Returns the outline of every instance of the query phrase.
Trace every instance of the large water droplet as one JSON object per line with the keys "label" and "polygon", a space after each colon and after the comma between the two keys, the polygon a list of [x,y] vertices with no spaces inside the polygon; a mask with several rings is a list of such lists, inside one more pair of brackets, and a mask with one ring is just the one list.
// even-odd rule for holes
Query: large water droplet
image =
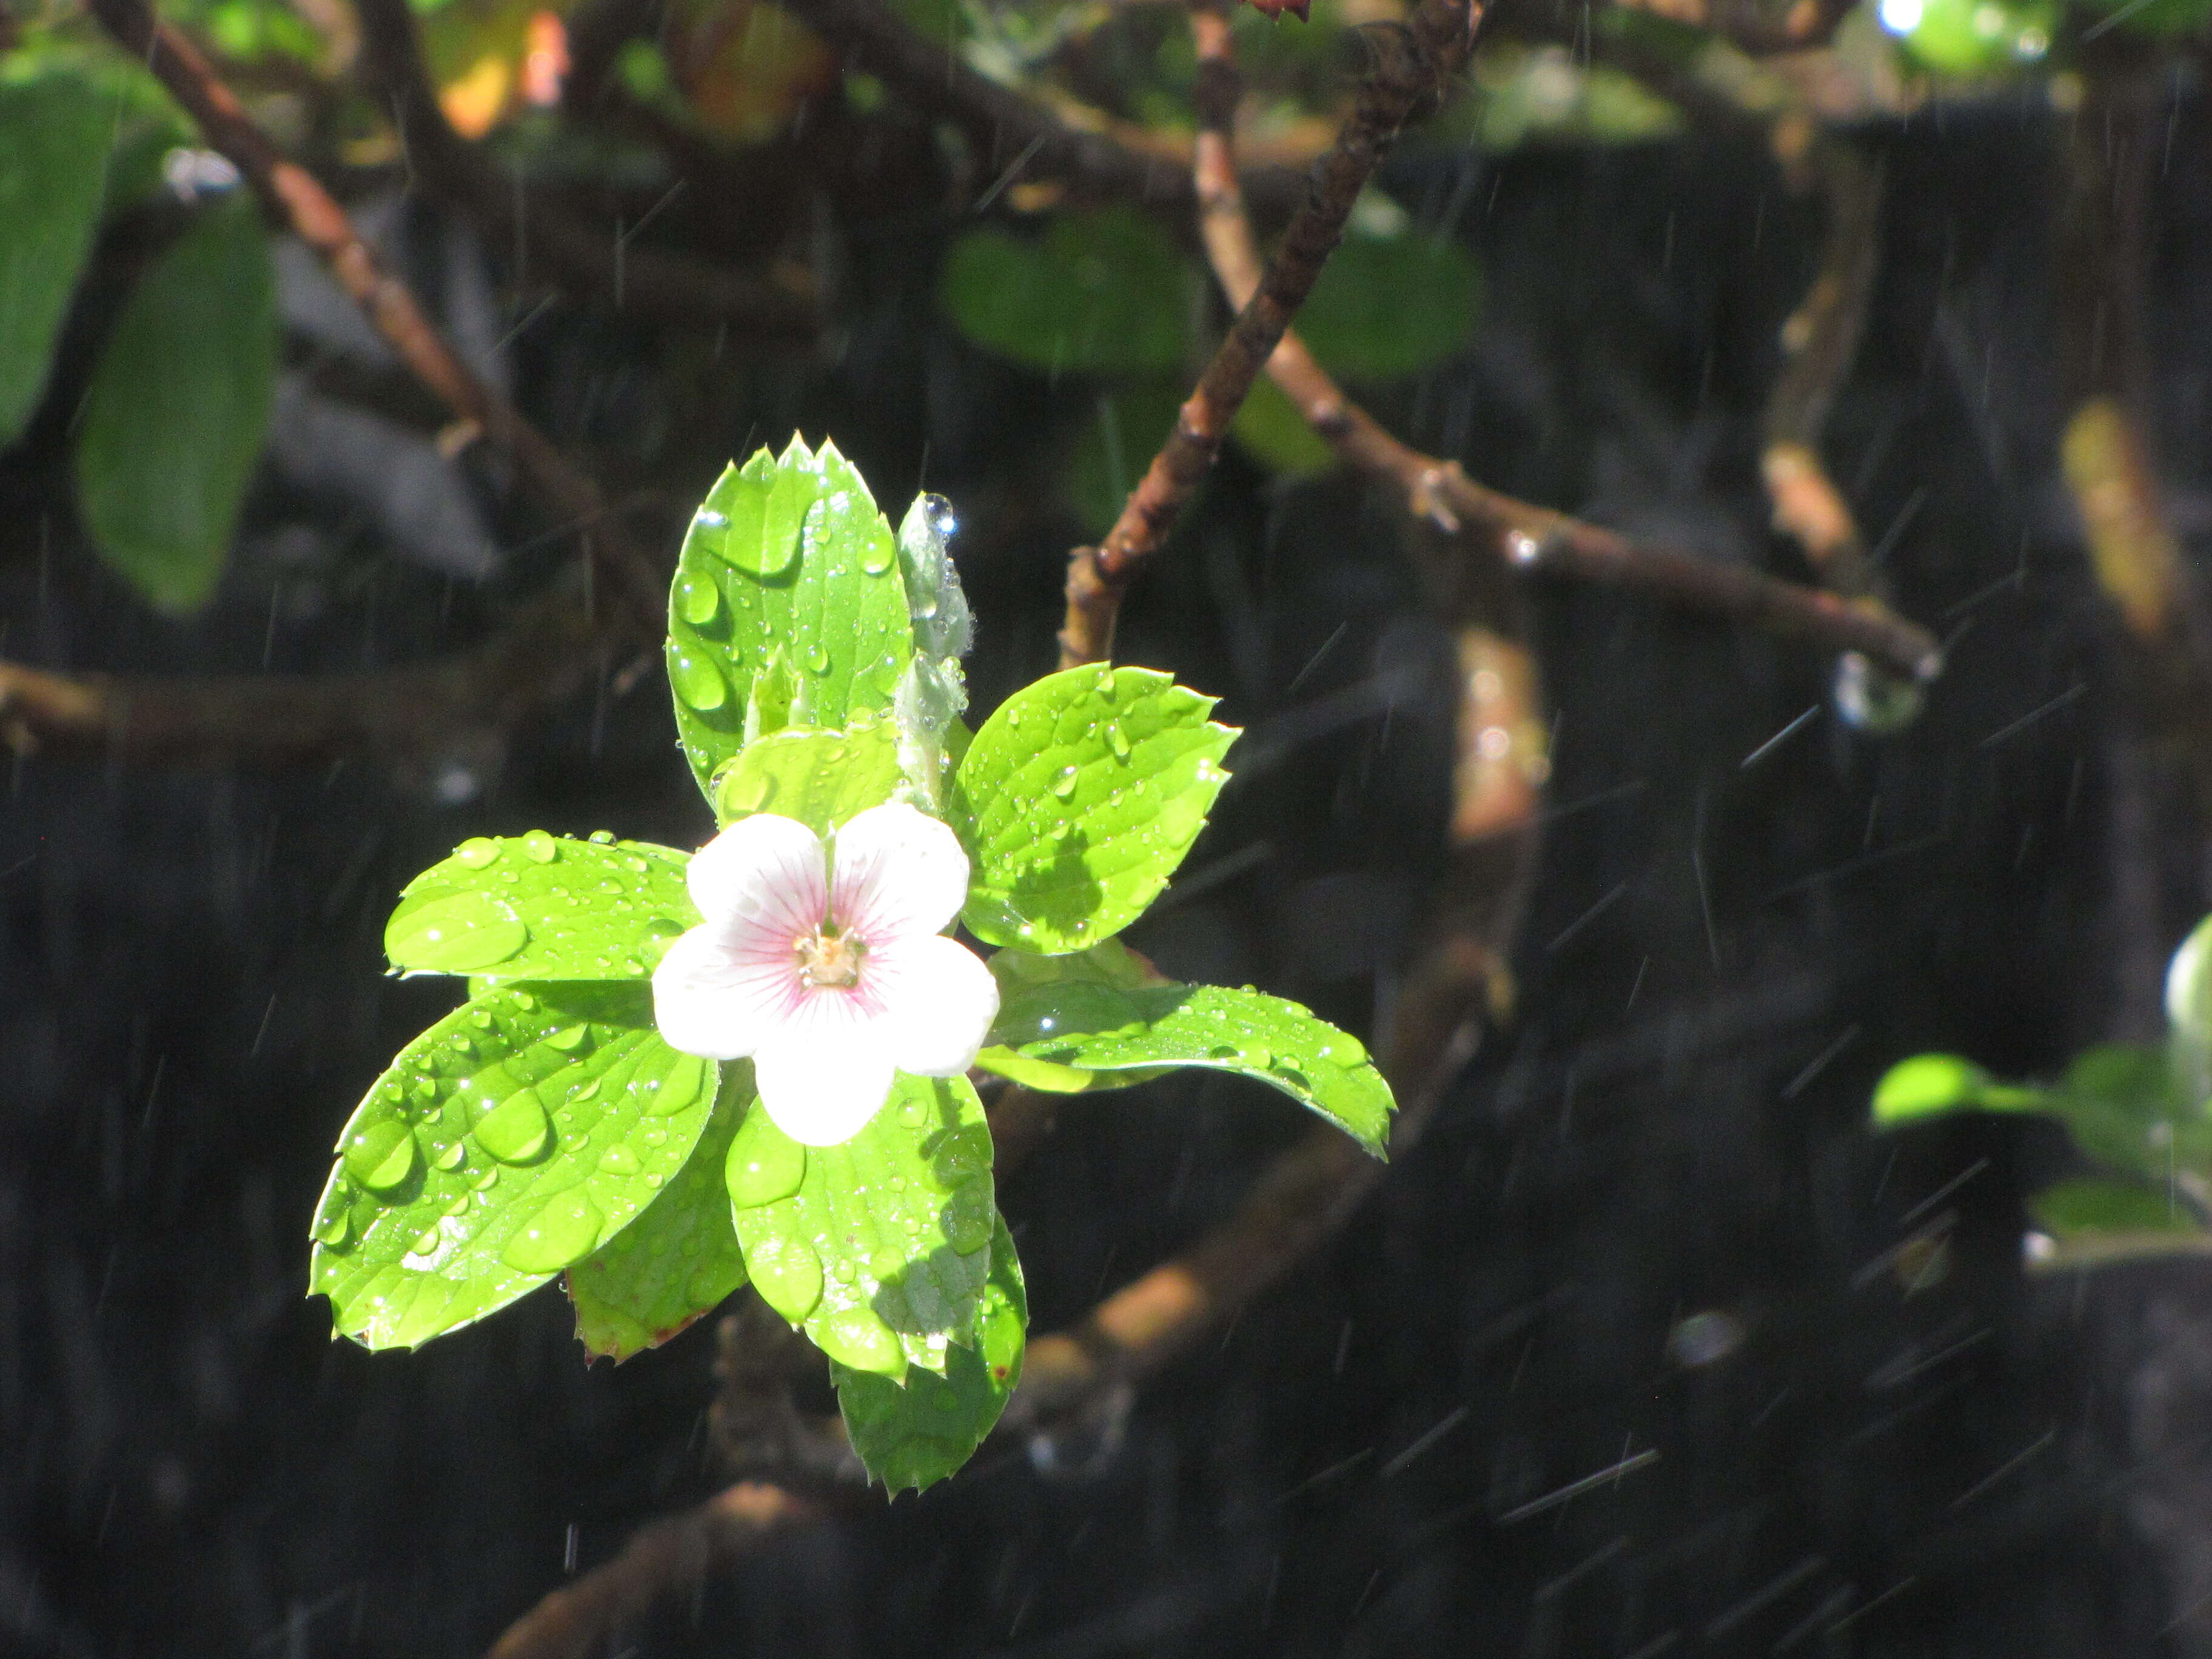
{"label": "large water droplet", "polygon": [[546,1046],[562,1052],[575,1053],[584,1048],[590,1036],[588,1023],[577,1023],[547,1033],[541,1040]]}
{"label": "large water droplet", "polygon": [[443,1235],[440,1225],[433,1224],[416,1237],[410,1247],[410,1255],[420,1257],[434,1256],[443,1244]]}
{"label": "large water droplet", "polygon": [[501,849],[498,842],[484,837],[474,837],[464,842],[455,849],[454,859],[467,868],[482,869],[495,861],[501,855]]}
{"label": "large water droplet", "polygon": [[887,536],[878,535],[869,538],[862,553],[861,568],[864,573],[872,576],[882,575],[890,569],[896,560],[896,551],[893,543]]}
{"label": "large water droplet", "polygon": [[720,666],[703,647],[696,649],[686,648],[672,639],[669,648],[668,663],[672,685],[678,697],[689,707],[700,711],[709,711],[721,708],[728,699],[728,685]]}
{"label": "large water droplet", "polygon": [[559,845],[551,835],[541,830],[534,830],[526,833],[520,839],[521,850],[533,862],[543,865],[555,861],[559,856]]}
{"label": "large water droplet", "polygon": [[452,1170],[459,1167],[465,1159],[465,1146],[464,1142],[457,1139],[437,1152],[433,1160],[435,1167],[442,1170]]}
{"label": "large water droplet", "polygon": [[732,1205],[739,1208],[758,1207],[790,1196],[802,1186],[806,1165],[806,1148],[787,1136],[769,1120],[764,1110],[756,1109],[749,1113],[732,1140],[726,1161],[725,1177]]}
{"label": "large water droplet", "polygon": [[1065,799],[1072,796],[1075,790],[1078,778],[1078,769],[1071,764],[1063,767],[1052,780],[1049,786],[1051,793],[1059,799]]}
{"label": "large water droplet", "polygon": [[804,658],[809,669],[817,674],[829,672],[830,659],[824,642],[817,636],[809,641]]}
{"label": "large water droplet", "polygon": [[947,1243],[955,1252],[965,1255],[982,1248],[991,1238],[994,1224],[993,1200],[988,1183],[977,1181],[964,1184],[950,1195],[940,1224]]}
{"label": "large water droplet", "polygon": [[664,1078],[631,1087],[639,1096],[641,1111],[647,1117],[671,1116],[696,1104],[703,1091],[709,1094],[719,1079],[719,1068],[714,1063],[693,1056],[680,1056]]}
{"label": "large water droplet", "polygon": [[696,626],[703,626],[713,622],[721,611],[721,596],[719,584],[709,575],[679,575],[675,592],[675,608],[679,617]]}
{"label": "large water droplet", "polygon": [[896,1378],[904,1376],[908,1361],[896,1335],[879,1316],[866,1307],[853,1307],[828,1313],[810,1327],[809,1334],[827,1356],[854,1369]]}
{"label": "large water droplet", "polygon": [[313,1238],[327,1249],[338,1249],[345,1245],[350,1231],[350,1209],[341,1200],[335,1204],[331,1212],[318,1222],[313,1232]]}
{"label": "large water droplet", "polygon": [[605,1218],[580,1188],[572,1188],[547,1200],[507,1243],[500,1258],[507,1265],[523,1272],[552,1273],[587,1256],[596,1246]]}
{"label": "large water droplet", "polygon": [[387,927],[385,941],[387,955],[400,967],[465,974],[495,965],[518,954],[529,941],[529,930],[515,914],[485,893],[465,891],[401,908]]}
{"label": "large water droplet", "polygon": [[820,1301],[824,1281],[821,1262],[811,1249],[802,1241],[774,1235],[750,1243],[744,1252],[747,1270],[756,1289],[772,1308],[793,1325],[803,1322]]}
{"label": "large water droplet", "polygon": [[988,1131],[979,1125],[963,1127],[946,1136],[937,1147],[932,1163],[939,1179],[949,1185],[963,1182],[991,1169],[992,1148]]}
{"label": "large water droplet", "polygon": [[542,1155],[551,1134],[551,1122],[536,1091],[525,1088],[500,1103],[477,1122],[472,1132],[479,1146],[489,1156],[507,1164],[526,1164]]}
{"label": "large water droplet", "polygon": [[347,1141],[343,1160],[350,1176],[374,1192],[387,1193],[402,1186],[415,1170],[418,1152],[414,1135],[404,1123],[385,1118],[364,1126]]}
{"label": "large water droplet", "polygon": [[597,1166],[604,1173],[617,1176],[629,1176],[637,1174],[642,1166],[636,1152],[625,1144],[617,1143],[607,1147],[599,1157]]}

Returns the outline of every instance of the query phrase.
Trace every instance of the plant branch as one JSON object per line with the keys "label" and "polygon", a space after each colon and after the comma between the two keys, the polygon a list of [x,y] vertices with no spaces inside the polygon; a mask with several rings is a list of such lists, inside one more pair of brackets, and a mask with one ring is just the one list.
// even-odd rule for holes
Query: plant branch
{"label": "plant branch", "polygon": [[1481,0],[1423,0],[1407,24],[1369,30],[1376,61],[1334,144],[1316,166],[1305,200],[1293,216],[1279,248],[1181,410],[1171,432],[1100,546],[1076,550],[1067,573],[1066,622],[1060,635],[1062,667],[1107,658],[1122,594],[1152,556],[1212,464],[1251,384],[1279,343],[1338,242],[1353,204],[1389,146],[1420,106],[1435,98],[1466,61],[1481,14]]}
{"label": "plant branch", "polygon": [[596,483],[575,468],[505,398],[474,374],[440,335],[404,283],[385,268],[342,208],[305,167],[286,157],[253,121],[200,52],[173,26],[156,21],[143,0],[91,0],[91,9],[111,34],[151,70],[195,120],[209,144],[237,166],[270,214],[314,251],[411,372],[453,412],[509,457],[556,516],[587,528],[586,543],[621,599],[637,642],[656,640],[663,623],[665,580],[653,562],[607,509]]}
{"label": "plant branch", "polygon": [[1757,57],[1815,49],[1827,45],[1858,0],[1792,0],[1778,9],[1768,0],[1620,0],[1620,3],[1691,27],[1710,30],[1748,55]]}
{"label": "plant branch", "polygon": [[608,1638],[628,1622],[648,1612],[677,1585],[697,1582],[715,1567],[747,1553],[779,1532],[819,1522],[828,1513],[820,1504],[771,1484],[742,1480],[689,1511],[648,1524],[634,1534],[617,1556],[546,1596],[490,1647],[487,1659],[576,1659],[608,1651]]}
{"label": "plant branch", "polygon": [[542,204],[533,204],[523,226],[517,186],[478,147],[462,138],[447,122],[422,62],[415,15],[405,0],[358,0],[363,73],[377,101],[394,113],[414,175],[428,191],[507,239],[526,237],[527,248],[568,284],[611,297],[617,307],[671,322],[728,322],[761,337],[805,340],[817,334],[820,321],[813,299],[751,276],[648,247],[630,246],[622,236],[583,225]]}
{"label": "plant branch", "polygon": [[1820,459],[1820,441],[1836,396],[1856,358],[1880,266],[1884,194],[1881,166],[1838,139],[1818,140],[1811,160],[1826,200],[1827,222],[1814,281],[1782,331],[1784,366],[1769,396],[1761,465],[1777,529],[1795,538],[1826,586],[1848,598],[1886,598],[1879,574],[1869,565],[1858,522]]}

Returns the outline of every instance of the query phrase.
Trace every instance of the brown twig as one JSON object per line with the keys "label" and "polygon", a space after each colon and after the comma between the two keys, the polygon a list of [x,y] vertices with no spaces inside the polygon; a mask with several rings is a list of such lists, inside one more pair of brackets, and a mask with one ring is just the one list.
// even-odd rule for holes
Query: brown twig
{"label": "brown twig", "polygon": [[1826,201],[1827,222],[1814,281],[1782,331],[1784,365],[1770,395],[1765,415],[1762,469],[1777,529],[1796,539],[1825,586],[1847,598],[1884,597],[1879,574],[1870,566],[1856,520],[1820,457],[1822,437],[1836,395],[1856,360],[1880,266],[1884,195],[1881,166],[1839,139],[1816,142],[1810,160]]}
{"label": "brown twig", "polygon": [[821,324],[813,299],[745,274],[714,267],[581,224],[544,204],[532,204],[522,226],[516,183],[447,122],[423,65],[414,14],[404,0],[358,0],[363,72],[378,102],[393,113],[415,177],[425,189],[507,240],[526,238],[528,252],[568,284],[612,297],[618,307],[648,317],[678,322],[727,322],[762,339],[811,340]]}
{"label": "brown twig", "polygon": [[1078,549],[1070,559],[1060,659],[1063,668],[1107,658],[1122,594],[1158,549],[1212,462],[1252,382],[1275,349],[1338,242],[1356,198],[1401,129],[1423,103],[1435,98],[1467,59],[1482,11],[1480,0],[1423,0],[1407,24],[1369,30],[1376,61],[1334,147],[1316,166],[1305,200],[1293,216],[1279,248],[1182,408],[1174,428],[1100,545]]}
{"label": "brown twig", "polygon": [[769,1484],[741,1480],[690,1511],[651,1523],[637,1531],[616,1557],[547,1595],[489,1649],[488,1659],[574,1659],[606,1651],[608,1637],[628,1622],[650,1611],[675,1585],[697,1582],[717,1565],[748,1553],[778,1532],[818,1522],[827,1515],[823,1504]]}
{"label": "brown twig", "polygon": [[509,402],[471,371],[435,329],[404,283],[386,270],[337,202],[305,167],[286,157],[253,121],[199,51],[176,27],[155,20],[143,0],[91,0],[91,9],[109,33],[147,64],[198,124],[210,145],[239,167],[270,215],[313,249],[416,378],[514,462],[556,516],[585,530],[586,540],[628,611],[640,641],[657,639],[663,620],[665,582],[653,560],[607,510],[597,484],[576,469]]}

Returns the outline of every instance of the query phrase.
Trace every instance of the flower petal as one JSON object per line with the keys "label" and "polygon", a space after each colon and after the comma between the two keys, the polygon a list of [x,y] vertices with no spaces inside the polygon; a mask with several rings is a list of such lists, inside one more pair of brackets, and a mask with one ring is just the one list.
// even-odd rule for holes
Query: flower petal
{"label": "flower petal", "polygon": [[774,814],[759,813],[741,820],[720,832],[692,858],[687,877],[690,893],[707,924],[733,943],[744,942],[787,956],[793,940],[818,926],[828,906],[826,862],[822,842],[805,823]]}
{"label": "flower petal", "polygon": [[803,988],[788,953],[768,962],[732,950],[710,924],[689,930],[671,945],[653,975],[656,1024],[664,1040],[681,1052],[720,1060],[741,1058],[751,1054],[763,1040],[788,1024]]}
{"label": "flower petal", "polygon": [[860,813],[836,831],[830,910],[839,925],[857,929],[873,950],[905,935],[934,936],[957,914],[968,896],[969,860],[950,827],[904,803],[890,803]]}
{"label": "flower petal", "polygon": [[808,1146],[832,1146],[854,1138],[884,1104],[891,1087],[894,1066],[876,1025],[857,1021],[839,1040],[824,1041],[822,1033],[789,1028],[780,1032],[755,1054],[756,1082],[763,1105],[775,1125],[793,1139]]}
{"label": "flower petal", "polygon": [[933,934],[908,938],[871,952],[862,971],[885,1011],[880,1023],[890,1058],[898,1068],[920,1076],[950,1077],[963,1073],[972,1064],[999,1010],[1000,995],[995,979],[977,955],[951,939]]}

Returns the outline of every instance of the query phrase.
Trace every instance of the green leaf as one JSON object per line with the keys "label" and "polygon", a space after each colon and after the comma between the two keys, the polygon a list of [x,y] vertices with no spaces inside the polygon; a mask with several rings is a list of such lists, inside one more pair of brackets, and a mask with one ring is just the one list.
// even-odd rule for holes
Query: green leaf
{"label": "green leaf", "polygon": [[2186,1207],[2177,1203],[2169,1193],[2136,1183],[2095,1178],[2062,1181],[2043,1189],[2029,1200],[2028,1209],[2036,1226],[2063,1243],[2089,1237],[2148,1233],[2201,1234],[2205,1231]]}
{"label": "green leaf", "polygon": [[1080,667],[1045,677],[1007,698],[980,730],[955,775],[948,817],[974,861],[973,887],[963,918],[979,939],[1048,955],[1081,950],[1109,938],[1143,913],[1186,855],[1228,775],[1218,763],[1237,732],[1206,720],[1215,702],[1150,669]]}
{"label": "green leaf", "polygon": [[1255,381],[1231,427],[1231,436],[1249,453],[1271,470],[1288,477],[1309,477],[1325,472],[1335,465],[1334,453],[1291,401],[1272,380],[1264,375]]}
{"label": "green leaf", "polygon": [[1024,1278],[1011,1236],[1002,1218],[995,1222],[989,1253],[990,1267],[977,1323],[975,1345],[951,1350],[943,1378],[921,1370],[909,1372],[903,1388],[880,1376],[833,1364],[832,1372],[850,1443],[871,1474],[894,1494],[907,1488],[921,1491],[957,1471],[972,1456],[1000,1418],[1019,1381],[1028,1316]]}
{"label": "green leaf", "polygon": [[889,712],[913,652],[907,599],[892,533],[858,471],[827,441],[817,455],[796,436],[780,460],[757,451],[742,469],[727,467],[691,521],[672,588],[667,660],[681,744],[703,792],[710,796],[713,775],[752,737],[789,725],[839,728],[857,711]]}
{"label": "green leaf", "polygon": [[[1097,1073],[1151,1073],[1166,1066],[1198,1066],[1252,1078],[1285,1093],[1344,1130],[1375,1157],[1384,1157],[1394,1098],[1358,1040],[1314,1016],[1301,1005],[1252,990],[1166,982],[1130,988],[1073,979],[1007,995],[991,1035],[992,1042],[1024,1058]],[[994,1067],[994,1050],[987,1049],[978,1063]]]}
{"label": "green leaf", "polygon": [[568,1272],[568,1285],[577,1316],[578,1336],[589,1354],[620,1360],[666,1341],[717,1306],[744,1282],[743,1262],[725,1187],[724,1162],[738,1122],[753,1097],[750,1064],[738,1061],[727,1067],[714,1109],[688,1160],[633,1224]]}
{"label": "green leaf", "polygon": [[73,75],[50,72],[27,82],[0,85],[0,450],[20,436],[41,398],[60,329],[99,226],[112,116],[89,84]]}
{"label": "green leaf", "polygon": [[892,799],[901,782],[897,732],[892,725],[868,714],[844,732],[795,726],[766,734],[750,743],[714,775],[711,793],[717,820],[723,826],[763,811],[800,821],[821,836],[863,811]]}
{"label": "green leaf", "polygon": [[1879,1081],[1873,1095],[1872,1111],[1876,1126],[1886,1127],[1902,1122],[1953,1111],[1978,1109],[1983,1093],[1995,1081],[1984,1069],[1965,1058],[1953,1054],[1931,1053],[1913,1056],[1892,1066]]}
{"label": "green leaf", "polygon": [[537,830],[513,838],[474,837],[409,884],[385,931],[385,948],[395,968],[406,971],[469,974],[486,982],[531,980],[613,980],[648,976],[670,943],[700,920],[684,884],[689,854],[649,843],[565,838]]}
{"label": "green leaf", "polygon": [[1394,236],[1349,235],[1335,250],[1297,318],[1297,331],[1322,365],[1341,379],[1372,381],[1404,378],[1433,367],[1462,349],[1471,337],[1479,306],[1480,285],[1474,258],[1462,246],[1437,236],[1410,229]]}
{"label": "green leaf", "polygon": [[992,226],[971,231],[949,250],[938,286],[940,303],[963,334],[988,350],[1048,373],[1172,373],[1184,367],[1186,299],[1194,271],[1156,221],[1132,208],[1056,214],[1039,239],[1020,238]]}
{"label": "green leaf", "polygon": [[980,1103],[966,1079],[931,1079],[898,1073],[884,1106],[854,1139],[834,1147],[808,1147],[789,1139],[757,1108],[748,1114],[731,1148],[726,1169],[736,1224],[751,1282],[764,1299],[839,1364],[899,1381],[911,1364],[942,1376],[950,1345],[969,1345],[988,1265],[994,1207],[991,1139]]}
{"label": "green leaf", "polygon": [[276,359],[274,282],[266,237],[252,202],[241,195],[206,210],[144,273],[112,331],[85,397],[76,449],[76,478],[84,521],[100,555],[155,608],[176,615],[198,611],[214,593],[268,425]]}
{"label": "green leaf", "polygon": [[439,1022],[402,1051],[349,1121],[314,1223],[309,1288],[331,1297],[337,1329],[373,1348],[411,1346],[488,1315],[589,1255],[629,1225],[683,1167],[706,1124],[717,1088],[714,1064],[671,1050],[654,1030],[650,989],[643,986],[544,983],[493,988]]}

